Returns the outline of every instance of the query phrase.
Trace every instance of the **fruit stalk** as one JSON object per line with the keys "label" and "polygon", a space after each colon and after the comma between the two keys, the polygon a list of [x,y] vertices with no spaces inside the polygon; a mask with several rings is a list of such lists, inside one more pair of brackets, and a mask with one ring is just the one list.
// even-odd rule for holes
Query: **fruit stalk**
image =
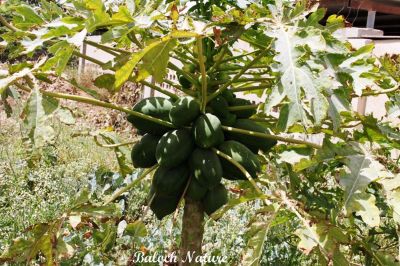
{"label": "fruit stalk", "polygon": [[196,264],[192,261],[187,260],[187,256],[190,252],[190,254],[194,254],[194,258],[197,256],[201,256],[202,252],[202,242],[204,230],[204,213],[203,208],[201,202],[192,200],[186,197],[182,224],[181,239],[181,243],[180,254],[182,261],[180,265],[199,265],[201,264]]}

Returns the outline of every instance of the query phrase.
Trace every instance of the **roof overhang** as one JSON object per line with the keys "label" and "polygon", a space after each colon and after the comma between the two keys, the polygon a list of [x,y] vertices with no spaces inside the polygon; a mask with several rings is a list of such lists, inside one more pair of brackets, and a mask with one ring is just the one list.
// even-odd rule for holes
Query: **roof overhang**
{"label": "roof overhang", "polygon": [[346,8],[359,9],[371,11],[375,11],[388,14],[400,15],[400,0],[335,0],[319,0],[321,6],[333,9],[341,10]]}

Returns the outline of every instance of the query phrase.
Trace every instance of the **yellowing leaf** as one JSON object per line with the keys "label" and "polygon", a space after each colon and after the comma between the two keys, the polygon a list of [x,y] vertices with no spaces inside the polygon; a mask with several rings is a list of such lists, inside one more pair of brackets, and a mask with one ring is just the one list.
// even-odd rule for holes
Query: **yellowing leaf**
{"label": "yellowing leaf", "polygon": [[[132,54],[132,55],[128,62],[115,72],[115,88],[118,89],[129,79],[133,72],[136,66],[145,55],[152,50],[155,49],[154,53],[157,54],[158,51],[159,53],[159,49],[163,50],[168,44],[171,39],[171,38],[167,36],[159,40],[153,42],[140,51]],[[161,48],[159,46],[160,44]]]}

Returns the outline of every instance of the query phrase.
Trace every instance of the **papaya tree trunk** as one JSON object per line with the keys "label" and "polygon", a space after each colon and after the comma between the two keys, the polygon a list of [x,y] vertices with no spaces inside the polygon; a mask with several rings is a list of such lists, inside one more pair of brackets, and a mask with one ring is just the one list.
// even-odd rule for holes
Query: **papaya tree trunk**
{"label": "papaya tree trunk", "polygon": [[201,202],[188,199],[185,199],[185,204],[183,218],[182,222],[181,243],[180,253],[182,261],[181,261],[180,265],[201,265],[195,263],[195,258],[202,255],[202,242],[204,230],[204,215],[203,208]]}

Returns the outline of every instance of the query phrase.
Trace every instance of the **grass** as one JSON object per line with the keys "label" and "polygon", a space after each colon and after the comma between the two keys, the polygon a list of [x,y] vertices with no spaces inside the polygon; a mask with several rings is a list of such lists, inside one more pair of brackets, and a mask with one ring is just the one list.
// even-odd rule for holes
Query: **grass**
{"label": "grass", "polygon": [[32,153],[23,131],[23,125],[18,123],[16,119],[1,119],[0,128],[0,209],[0,251],[14,238],[23,235],[23,230],[33,224],[46,221],[56,217],[63,211],[81,187],[87,185],[89,177],[96,169],[103,168],[117,171],[117,166],[113,150],[97,147],[91,136],[70,137],[75,132],[72,128],[54,120],[52,124],[58,134],[54,143],[43,148],[43,153]]}

